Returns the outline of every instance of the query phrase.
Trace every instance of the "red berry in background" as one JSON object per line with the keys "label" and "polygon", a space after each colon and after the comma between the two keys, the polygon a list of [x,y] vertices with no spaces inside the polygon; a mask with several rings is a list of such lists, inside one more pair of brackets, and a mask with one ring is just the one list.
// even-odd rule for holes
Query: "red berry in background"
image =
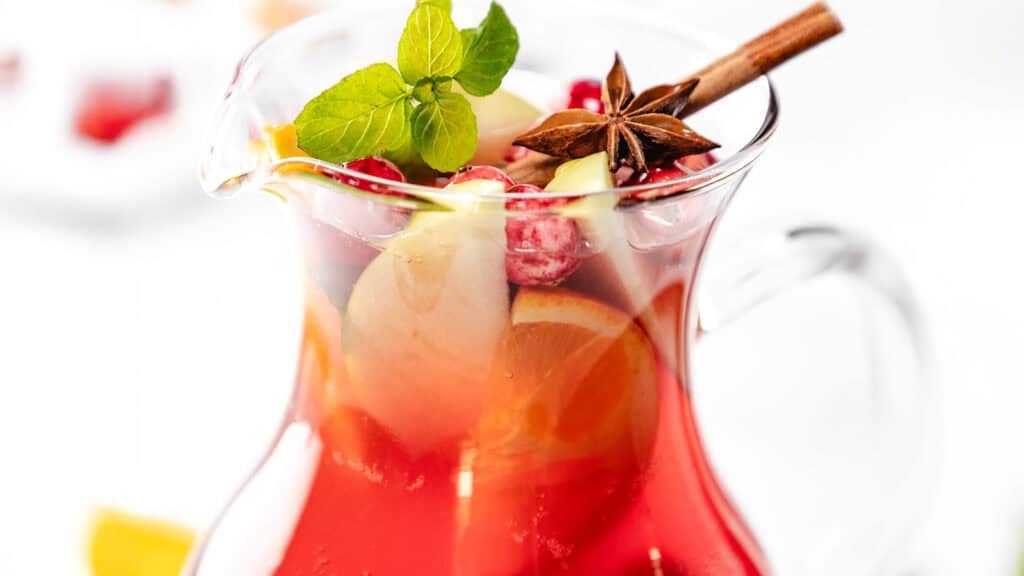
{"label": "red berry in background", "polygon": [[572,109],[576,108],[588,110],[597,113],[605,113],[604,104],[602,100],[602,85],[600,81],[587,79],[574,82],[570,87],[567,108]]}
{"label": "red berry in background", "polygon": [[17,78],[20,66],[20,60],[17,54],[12,53],[10,54],[0,54],[0,88],[5,88],[13,85]]}
{"label": "red berry in background", "polygon": [[[505,225],[507,246],[506,261],[506,273],[509,281],[522,286],[555,285],[564,280],[580,266],[581,260],[575,255],[582,237],[577,225],[571,218],[547,214],[529,214],[529,212],[543,212],[567,204],[571,199],[555,197],[551,198],[517,198],[506,201],[507,216]],[[536,186],[523,184],[512,187],[508,192],[519,193],[542,194],[543,190]]]}
{"label": "red berry in background", "polygon": [[449,186],[473,180],[491,180],[503,183],[507,192],[515,183],[506,173],[499,169],[491,166],[466,166],[461,169],[449,180],[448,185]]}
{"label": "red berry in background", "polygon": [[83,92],[74,117],[75,132],[81,137],[98,143],[107,144],[115,143],[134,127],[146,120],[164,115],[171,110],[173,103],[173,82],[169,76],[156,76],[142,79],[97,80],[88,85]]}
{"label": "red berry in background", "polygon": [[[407,182],[405,176],[397,166],[384,158],[376,157],[369,157],[346,163],[344,167],[350,170],[378,178],[403,183]],[[333,178],[347,185],[360,190],[394,196],[401,195],[399,191],[392,189],[386,185],[339,173],[331,175]]]}

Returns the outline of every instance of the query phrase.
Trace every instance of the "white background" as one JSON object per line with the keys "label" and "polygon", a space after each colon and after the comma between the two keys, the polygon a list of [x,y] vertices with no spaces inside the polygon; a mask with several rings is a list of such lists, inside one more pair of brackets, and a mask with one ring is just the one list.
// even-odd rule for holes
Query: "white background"
{"label": "white background", "polygon": [[[186,184],[173,207],[129,212],[125,220],[98,218],[87,209],[64,213],[30,201],[0,184],[0,575],[80,574],[85,523],[97,505],[110,504],[199,526],[208,521],[258,456],[274,430],[289,389],[298,333],[298,289],[292,244],[280,206],[260,197],[217,203]],[[944,461],[936,507],[924,532],[925,574],[1011,574],[1024,534],[1024,374],[1019,351],[1024,339],[1024,281],[1018,251],[1024,244],[1024,186],[1017,175],[1024,127],[1023,4],[1016,0],[930,1],[836,0],[833,4],[849,30],[842,38],[774,75],[783,101],[782,128],[728,215],[720,240],[738,240],[752,223],[792,220],[796,215],[843,223],[871,233],[911,274],[932,328],[944,409]],[[802,0],[649,1],[694,26],[741,40],[803,6]],[[38,20],[15,26],[15,4],[0,2],[0,43],[14,26],[44,35]],[[213,62],[210,74],[223,80],[195,88],[201,100],[213,102],[230,70]],[[115,2],[79,2],[79,23],[92,24]],[[4,129],[0,137],[10,143],[30,136]],[[138,170],[139,188],[149,188],[150,172]],[[190,158],[180,169],[187,183],[194,164]],[[0,159],[2,171],[15,170],[10,157]],[[144,200],[126,196],[125,205],[137,208]],[[0,112],[11,103],[0,94]],[[90,191],[78,191],[88,206]]]}

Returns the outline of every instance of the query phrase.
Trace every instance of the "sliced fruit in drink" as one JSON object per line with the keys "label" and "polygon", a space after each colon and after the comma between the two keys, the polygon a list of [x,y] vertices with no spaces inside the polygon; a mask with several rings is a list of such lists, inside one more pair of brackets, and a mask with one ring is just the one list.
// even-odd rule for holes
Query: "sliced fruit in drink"
{"label": "sliced fruit in drink", "polygon": [[[677,338],[666,339],[667,327],[658,325],[666,320],[652,311],[652,303],[657,295],[668,287],[679,283],[689,273],[683,269],[681,257],[674,261],[665,261],[656,254],[668,251],[680,256],[667,245],[659,246],[659,250],[648,254],[636,249],[630,242],[630,229],[626,214],[615,207],[620,197],[610,191],[584,196],[570,204],[564,211],[576,216],[593,256],[586,258],[580,267],[566,282],[566,287],[597,297],[635,316],[654,341],[661,354],[672,361],[678,358]],[[546,190],[560,192],[587,192],[613,189],[612,177],[608,170],[606,153],[602,152],[584,158],[567,162],[560,167]],[[673,327],[681,324],[671,320]],[[677,290],[680,298],[684,292]]]}
{"label": "sliced fruit in drink", "polygon": [[264,128],[262,134],[263,142],[272,160],[288,158],[299,157],[309,158],[308,155],[298,147],[296,131],[294,124],[286,123],[288,124],[277,124],[269,125]]}
{"label": "sliced fruit in drink", "polygon": [[542,111],[521,96],[508,91],[499,89],[495,93],[485,97],[467,96],[476,115],[479,143],[471,164],[479,164],[500,165],[516,137],[528,129],[543,115]]}
{"label": "sliced fruit in drink", "polygon": [[[582,196],[563,211],[577,217],[590,248],[594,253],[568,281],[567,286],[584,293],[590,293],[633,315],[642,310],[650,300],[649,273],[641,268],[639,260],[630,247],[626,238],[623,216],[614,208],[619,198],[613,191]],[[583,193],[614,189],[614,184],[607,165],[607,153],[600,152],[593,155],[564,163],[558,170],[546,189],[553,192]]]}
{"label": "sliced fruit in drink", "polygon": [[[469,573],[508,574],[523,573],[528,561],[553,568],[626,508],[635,478],[645,470],[657,424],[658,390],[654,348],[645,334],[627,315],[597,300],[561,289],[522,288],[516,296],[476,438],[472,467],[472,498],[468,500],[459,566]],[[524,547],[536,552],[524,555]]]}
{"label": "sliced fruit in drink", "polygon": [[[608,169],[608,156],[606,152],[599,152],[582,158],[568,161],[559,166],[554,177],[545,188],[550,192],[579,193],[594,192],[604,190],[613,190],[614,182]],[[608,209],[614,207],[614,202],[608,198],[609,194],[587,196],[579,200],[585,203],[587,209]]]}
{"label": "sliced fruit in drink", "polygon": [[341,349],[342,324],[338,309],[332,302],[327,292],[312,279],[307,277],[305,296],[306,305],[300,355],[298,379],[300,396],[297,400],[298,408],[303,415],[315,424],[321,424],[329,413],[333,411],[342,402],[341,391],[347,387],[347,377]]}
{"label": "sliced fruit in drink", "polygon": [[553,460],[592,458],[617,465],[641,461],[649,447],[657,399],[654,351],[647,336],[626,314],[594,299],[565,290],[553,288],[521,288],[515,298],[497,362],[495,377],[490,387],[486,409],[478,431],[480,450],[479,461],[491,457],[487,464],[496,465],[506,458],[518,466],[543,465]]}
{"label": "sliced fruit in drink", "polygon": [[[374,418],[415,453],[461,436],[473,427],[479,415],[494,353],[500,340],[508,314],[508,290],[504,269],[504,214],[500,211],[460,209],[450,212],[416,213],[409,224],[365,269],[353,288],[344,319],[342,344],[348,375],[347,400]],[[504,184],[490,180],[475,180],[449,187],[449,192],[468,196],[504,193]]]}

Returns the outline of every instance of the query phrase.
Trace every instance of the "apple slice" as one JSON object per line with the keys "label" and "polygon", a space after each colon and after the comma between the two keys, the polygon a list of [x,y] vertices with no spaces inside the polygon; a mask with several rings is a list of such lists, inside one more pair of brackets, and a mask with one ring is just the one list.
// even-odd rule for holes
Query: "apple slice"
{"label": "apple slice", "polygon": [[[562,211],[578,218],[584,235],[595,254],[584,262],[580,269],[567,282],[566,286],[584,293],[594,295],[631,314],[635,314],[645,308],[653,293],[648,285],[649,275],[641,267],[637,256],[629,245],[623,217],[615,208],[618,198],[613,192],[583,196]],[[546,190],[550,192],[565,192],[582,193],[615,189],[614,181],[609,171],[606,152],[600,152],[583,158],[567,162],[560,166]]]}
{"label": "apple slice", "polygon": [[[465,208],[449,212],[418,212],[400,234],[389,241],[387,248],[366,267],[353,288],[343,320],[342,345],[349,381],[344,400],[367,413],[392,433],[414,454],[430,449],[447,440],[456,439],[471,430],[479,416],[493,358],[508,317],[509,295],[505,279],[504,216],[499,206],[493,211]],[[489,180],[474,180],[452,186],[447,190],[471,197],[480,194],[504,194],[504,183]]]}
{"label": "apple slice", "polygon": [[467,95],[477,119],[479,145],[471,163],[482,165],[502,165],[505,161],[505,157],[515,138],[530,128],[545,113],[522,97],[509,91],[500,89],[487,97],[476,97]]}
{"label": "apple slice", "polygon": [[[562,212],[577,218],[594,255],[586,259],[577,271],[566,281],[565,286],[608,302],[635,317],[653,339],[662,355],[675,369],[680,354],[678,336],[668,337],[672,331],[664,325],[665,317],[655,313],[652,305],[656,296],[668,286],[682,283],[681,272],[668,267],[654,254],[644,254],[631,246],[624,214],[617,210],[618,195],[609,192],[584,196],[568,205]],[[614,189],[614,182],[608,167],[606,152],[600,152],[583,158],[567,162],[560,166],[546,189],[551,192],[571,192],[580,193]],[[671,292],[682,296],[682,290]],[[679,324],[673,321],[672,328]]]}

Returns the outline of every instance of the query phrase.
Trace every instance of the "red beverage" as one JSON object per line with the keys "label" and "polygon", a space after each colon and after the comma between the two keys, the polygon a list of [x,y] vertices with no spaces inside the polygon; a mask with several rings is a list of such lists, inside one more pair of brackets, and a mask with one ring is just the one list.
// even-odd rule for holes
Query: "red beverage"
{"label": "red beverage", "polygon": [[[276,574],[475,575],[611,574],[615,575],[766,574],[766,562],[751,534],[722,491],[705,457],[684,383],[677,374],[686,356],[678,346],[686,334],[685,311],[697,242],[690,241],[639,257],[640,269],[655,270],[663,287],[642,311],[625,312],[612,305],[624,298],[607,281],[602,287],[591,279],[602,269],[597,255],[566,283],[590,294],[563,288],[519,288],[513,299],[509,323],[490,362],[493,373],[482,379],[484,398],[469,426],[425,445],[404,439],[359,406],[369,399],[349,379],[352,358],[343,351],[346,331],[338,305],[351,294],[350,287],[332,294],[309,281],[307,316],[295,412],[296,421],[307,422],[323,444],[309,490]],[[350,251],[349,241],[325,245],[323,231],[316,225],[317,245],[310,252],[310,269],[318,279],[331,274],[321,268],[339,260],[332,250]],[[334,286],[350,284],[365,272],[349,267],[333,267]],[[422,421],[434,419],[431,396],[420,397]]]}

